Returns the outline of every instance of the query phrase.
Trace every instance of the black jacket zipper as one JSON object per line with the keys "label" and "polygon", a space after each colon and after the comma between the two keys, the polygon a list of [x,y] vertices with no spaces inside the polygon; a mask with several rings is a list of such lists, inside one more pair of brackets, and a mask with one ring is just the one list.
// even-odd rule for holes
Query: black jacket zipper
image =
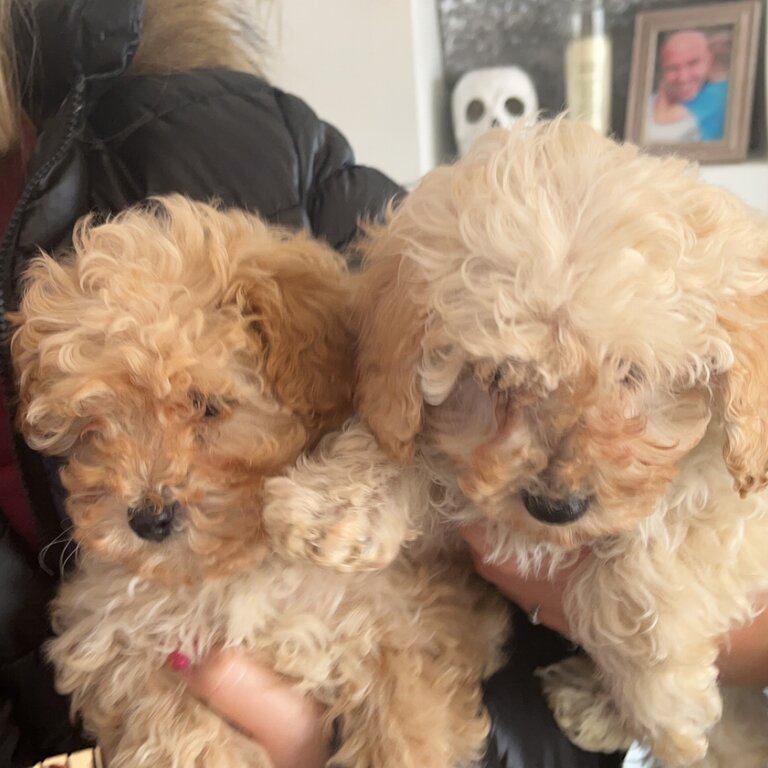
{"label": "black jacket zipper", "polygon": [[79,124],[85,101],[85,78],[79,78],[71,93],[63,138],[56,149],[28,180],[14,210],[0,248],[0,375],[5,396],[6,413],[9,422],[14,458],[19,470],[27,501],[34,513],[43,541],[49,541],[60,533],[60,525],[49,487],[49,479],[40,457],[25,445],[15,430],[17,395],[10,350],[10,337],[11,331],[6,314],[14,305],[14,279],[16,271],[16,245],[23,217],[32,196],[41,182],[66,156],[79,132]]}

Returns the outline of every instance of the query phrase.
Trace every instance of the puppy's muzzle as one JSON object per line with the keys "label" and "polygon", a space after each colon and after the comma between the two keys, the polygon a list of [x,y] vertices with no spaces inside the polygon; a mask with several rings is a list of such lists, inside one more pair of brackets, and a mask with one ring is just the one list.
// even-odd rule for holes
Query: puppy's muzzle
{"label": "puppy's muzzle", "polygon": [[532,495],[523,491],[521,497],[524,505],[531,516],[545,524],[562,525],[574,522],[580,518],[587,512],[591,500],[587,497],[573,496],[562,499],[550,499]]}
{"label": "puppy's muzzle", "polygon": [[139,537],[147,541],[160,542],[166,539],[172,533],[173,522],[179,511],[180,507],[178,502],[167,504],[160,509],[153,502],[145,501],[141,506],[129,508],[128,513],[128,521],[131,528]]}

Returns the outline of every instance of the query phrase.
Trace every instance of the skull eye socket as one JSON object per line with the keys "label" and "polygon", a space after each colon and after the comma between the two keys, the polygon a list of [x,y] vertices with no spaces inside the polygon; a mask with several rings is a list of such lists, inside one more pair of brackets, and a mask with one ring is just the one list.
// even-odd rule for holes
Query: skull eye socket
{"label": "skull eye socket", "polygon": [[505,109],[508,114],[514,117],[519,117],[523,115],[525,110],[525,105],[519,98],[515,97],[507,98],[504,104]]}
{"label": "skull eye socket", "polygon": [[476,123],[482,118],[485,113],[485,105],[480,99],[472,99],[466,107],[466,114],[467,120],[471,123]]}

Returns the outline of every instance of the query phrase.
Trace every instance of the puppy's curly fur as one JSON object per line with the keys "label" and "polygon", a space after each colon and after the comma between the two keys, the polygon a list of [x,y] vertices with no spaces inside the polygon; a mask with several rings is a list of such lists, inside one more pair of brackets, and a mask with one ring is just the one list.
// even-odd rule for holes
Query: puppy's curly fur
{"label": "puppy's curly fur", "polygon": [[73,252],[58,261],[43,254],[30,267],[12,346],[21,394],[21,428],[32,447],[67,459],[62,475],[81,556],[75,575],[64,583],[52,609],[57,638],[49,644],[60,690],[72,696],[72,706],[110,756],[110,766],[199,766],[228,768],[270,765],[263,750],[189,696],[164,666],[168,653],[178,648],[195,660],[218,644],[247,649],[328,706],[327,725],[336,720],[341,741],[336,763],[356,768],[469,766],[481,753],[488,725],[481,703],[480,679],[497,665],[506,617],[458,554],[399,559],[385,572],[338,575],[304,563],[289,563],[274,553],[263,512],[268,505],[273,522],[281,517],[281,474],[325,432],[339,426],[350,410],[353,342],[348,326],[348,283],[341,261],[330,249],[302,235],[271,228],[254,216],[169,196],[100,224],[88,218],[76,228]]}
{"label": "puppy's curly fur", "polygon": [[[543,681],[561,725],[584,747],[609,750],[636,736],[667,766],[691,765],[707,755],[708,734],[722,716],[715,663],[721,636],[755,617],[758,597],[768,583],[768,223],[725,192],[700,183],[694,168],[679,160],[652,158],[600,136],[586,126],[561,119],[511,131],[491,131],[458,164],[433,170],[365,244],[366,267],[357,293],[359,344],[357,403],[363,422],[348,427],[358,438],[370,427],[387,455],[371,450],[368,476],[393,474],[387,458],[417,463],[442,491],[438,508],[452,521],[486,518],[495,560],[515,556],[523,569],[557,568],[587,544],[592,552],[570,582],[565,606],[574,636],[594,660],[595,667],[549,669]],[[725,722],[712,744],[734,744],[727,734],[751,732],[752,746],[741,741],[729,764],[751,749],[768,765],[768,748],[763,730]],[[397,525],[363,531],[358,508],[350,504],[350,538],[361,540],[391,535]],[[343,483],[348,474],[342,462],[322,467],[330,486],[335,471]],[[361,566],[367,552],[396,551],[395,540],[361,549]],[[313,559],[334,565],[334,554],[320,551]],[[765,709],[750,721],[765,723]],[[764,709],[765,698],[749,699]]]}

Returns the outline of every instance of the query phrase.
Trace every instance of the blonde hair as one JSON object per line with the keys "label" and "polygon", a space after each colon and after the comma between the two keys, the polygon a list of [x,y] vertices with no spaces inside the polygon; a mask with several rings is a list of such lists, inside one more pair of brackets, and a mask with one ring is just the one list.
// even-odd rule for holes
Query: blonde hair
{"label": "blonde hair", "polygon": [[19,143],[21,119],[21,113],[18,81],[16,76],[13,44],[12,17],[11,13],[14,0],[0,0],[0,158]]}
{"label": "blonde hair", "polygon": [[269,4],[269,0],[147,0],[144,13],[144,29],[140,45],[130,71],[140,74],[163,74],[199,68],[220,68],[251,73],[262,77],[263,38],[260,31],[263,11]]}

